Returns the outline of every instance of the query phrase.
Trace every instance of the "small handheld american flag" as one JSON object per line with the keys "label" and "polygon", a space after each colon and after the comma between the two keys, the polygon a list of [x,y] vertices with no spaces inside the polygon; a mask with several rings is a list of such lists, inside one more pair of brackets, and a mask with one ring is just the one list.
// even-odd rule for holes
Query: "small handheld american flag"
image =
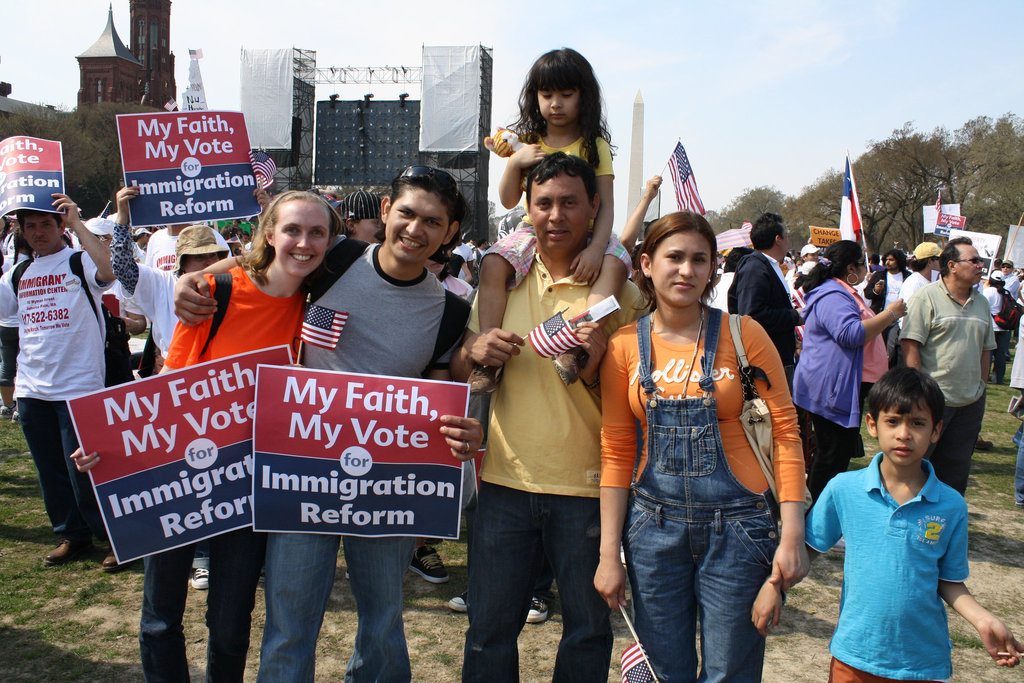
{"label": "small handheld american flag", "polygon": [[343,328],[347,320],[348,314],[312,304],[307,304],[300,336],[303,341],[312,345],[331,350],[336,348]]}
{"label": "small handheld american flag", "polygon": [[622,679],[623,683],[660,683],[637,635],[631,620],[625,608],[620,604],[619,608],[634,639],[635,644],[624,651],[621,657],[620,664]]}
{"label": "small handheld american flag", "polygon": [[536,327],[528,336],[529,341],[540,356],[550,358],[566,352],[579,346],[583,343],[568,324],[560,311]]}
{"label": "small handheld american flag", "polygon": [[681,143],[678,141],[668,163],[670,168],[679,210],[689,210],[701,215],[705,215],[705,210],[698,192],[694,174],[685,151]]}
{"label": "small handheld american flag", "polygon": [[269,188],[274,183],[274,175],[277,169],[276,163],[273,160],[265,151],[257,149],[252,149],[249,154],[250,162],[252,166],[253,170],[263,189]]}

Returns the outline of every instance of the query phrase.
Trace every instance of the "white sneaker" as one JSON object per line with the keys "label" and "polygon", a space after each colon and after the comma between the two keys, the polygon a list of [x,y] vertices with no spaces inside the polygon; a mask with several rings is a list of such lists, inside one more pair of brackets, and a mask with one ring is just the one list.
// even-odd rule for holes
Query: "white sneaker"
{"label": "white sneaker", "polygon": [[535,596],[531,599],[531,603],[526,622],[532,624],[537,624],[542,623],[547,620],[549,615],[547,601]]}
{"label": "white sneaker", "polygon": [[468,591],[452,598],[447,602],[448,606],[453,612],[462,613],[466,613],[468,610]]}
{"label": "white sneaker", "polygon": [[195,568],[193,577],[190,581],[191,588],[198,590],[207,590],[209,587],[209,570],[202,568]]}

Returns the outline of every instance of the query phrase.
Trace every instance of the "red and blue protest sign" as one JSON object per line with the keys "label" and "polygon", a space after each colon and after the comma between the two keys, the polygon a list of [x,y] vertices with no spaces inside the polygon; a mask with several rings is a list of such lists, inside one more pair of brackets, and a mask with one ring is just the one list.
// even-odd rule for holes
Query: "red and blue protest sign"
{"label": "red and blue protest sign", "polygon": [[258,185],[249,159],[250,145],[243,114],[239,112],[196,111],[117,115],[117,125],[125,183],[140,186],[140,194],[130,202],[130,219],[133,227],[186,224],[252,216],[260,213],[261,209],[253,194]]}
{"label": "red and blue protest sign", "polygon": [[98,452],[101,461],[89,473],[112,547],[119,563],[195,542],[251,525],[252,425],[257,367],[261,364],[291,364],[291,350],[285,345],[208,362],[97,392],[69,401],[72,418],[83,452]]}
{"label": "red and blue protest sign", "polygon": [[24,136],[13,136],[0,141],[0,217],[21,209],[29,209],[54,213],[52,193],[65,193],[62,153],[62,147],[60,142]]}
{"label": "red and blue protest sign", "polygon": [[261,366],[258,373],[254,430],[253,522],[255,531],[304,532],[378,537],[391,536],[458,537],[462,490],[462,469],[440,431],[442,415],[467,415],[469,392],[467,384],[305,369]]}

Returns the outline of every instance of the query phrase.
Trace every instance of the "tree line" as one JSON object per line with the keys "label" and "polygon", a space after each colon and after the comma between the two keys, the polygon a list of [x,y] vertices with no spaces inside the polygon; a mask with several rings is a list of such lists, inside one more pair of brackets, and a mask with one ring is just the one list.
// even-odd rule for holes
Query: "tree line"
{"label": "tree line", "polygon": [[[868,151],[853,161],[862,221],[869,250],[880,253],[895,246],[908,251],[924,240],[922,206],[935,204],[940,187],[944,204],[961,204],[961,214],[967,217],[965,230],[1006,235],[1007,225],[1019,223],[1024,206],[1024,120],[1011,113],[996,119],[981,115],[953,131],[940,127],[928,132],[918,131],[908,122],[883,140],[871,142]],[[769,210],[783,215],[796,239],[790,239],[794,248],[808,240],[808,226],[839,227],[843,171],[829,170],[795,196],[789,196],[774,187],[763,186],[747,189],[719,212],[709,212],[707,217],[717,232],[737,227]]]}

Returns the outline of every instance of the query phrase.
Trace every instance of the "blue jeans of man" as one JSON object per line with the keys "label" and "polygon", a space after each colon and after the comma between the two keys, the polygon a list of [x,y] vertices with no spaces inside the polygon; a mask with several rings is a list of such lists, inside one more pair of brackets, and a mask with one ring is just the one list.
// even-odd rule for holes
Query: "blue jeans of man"
{"label": "blue jeans of man", "polygon": [[93,535],[106,540],[107,535],[88,474],[78,471],[68,456],[79,446],[66,401],[48,401],[32,398],[18,398],[18,405],[22,430],[37,470],[45,508],[55,533],[61,537],[77,541],[89,541]]}
{"label": "blue jeans of man", "polygon": [[1015,485],[1015,505],[1019,508],[1024,508],[1024,437],[1024,424],[1018,431],[1014,441],[1018,446],[1014,481]]}
{"label": "blue jeans of man", "polygon": [[[250,636],[251,617],[266,545],[266,534],[240,529],[210,538],[210,584],[207,599],[206,623],[209,630],[207,653],[207,681],[242,681]],[[140,651],[145,680],[150,683],[173,683],[189,680],[182,623],[195,546],[191,544],[146,557],[140,630]]]}
{"label": "blue jeans of man", "polygon": [[267,611],[258,681],[274,682],[284,680],[296,682],[313,681],[315,670],[315,647],[333,585],[337,564],[339,537],[343,540],[350,587],[357,604],[358,624],[354,648],[346,673],[348,683],[374,682],[397,683],[411,681],[411,672],[402,617],[403,600],[402,581],[413,555],[415,539],[411,537],[370,538],[316,534],[272,534],[268,537],[265,589]]}
{"label": "blue jeans of man", "polygon": [[469,560],[470,575],[468,599],[469,626],[464,652],[463,681],[490,682],[519,681],[517,638],[524,625],[535,586],[545,555],[550,562],[559,589],[564,629],[556,657],[553,681],[588,683],[607,679],[613,638],[607,605],[592,586],[599,558],[600,518],[599,499],[526,492],[485,482],[481,484]]}
{"label": "blue jeans of man", "polygon": [[996,347],[993,351],[991,356],[992,360],[992,370],[993,380],[995,384],[1002,384],[1005,373],[1005,368],[1007,360],[1009,356],[1009,348],[1013,332],[1010,330],[1004,330],[996,329],[994,334],[996,343]]}

